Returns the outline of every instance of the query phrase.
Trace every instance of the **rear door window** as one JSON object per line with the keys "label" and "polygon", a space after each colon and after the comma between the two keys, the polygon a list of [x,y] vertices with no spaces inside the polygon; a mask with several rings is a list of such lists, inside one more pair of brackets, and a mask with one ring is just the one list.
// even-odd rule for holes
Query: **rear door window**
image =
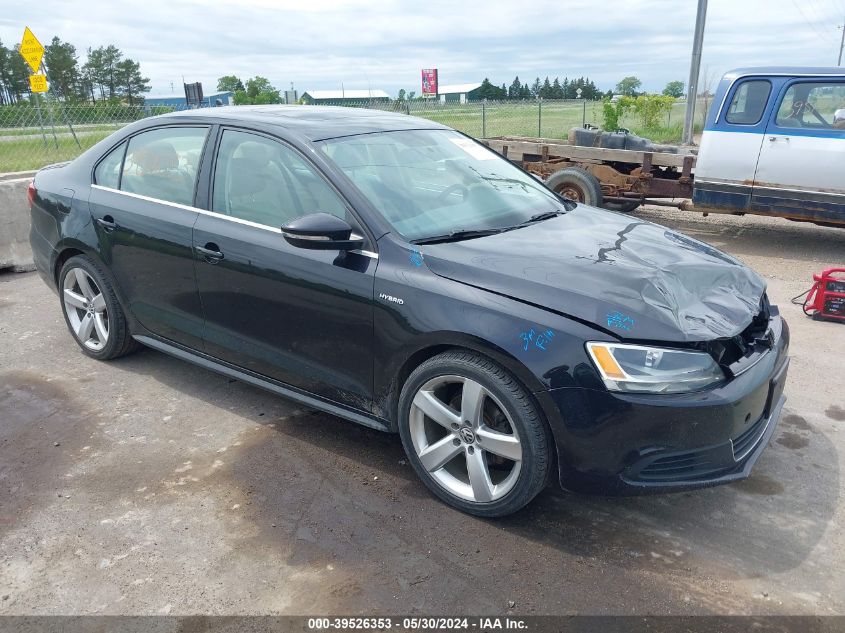
{"label": "rear door window", "polygon": [[766,80],[746,80],[741,83],[735,91],[727,113],[725,117],[726,122],[738,125],[755,125],[760,122],[766,107],[771,89],[771,83]]}
{"label": "rear door window", "polygon": [[153,130],[136,135],[129,140],[120,183],[121,190],[146,196],[160,200],[192,206],[197,177],[198,165],[208,131],[208,127],[167,127]]}

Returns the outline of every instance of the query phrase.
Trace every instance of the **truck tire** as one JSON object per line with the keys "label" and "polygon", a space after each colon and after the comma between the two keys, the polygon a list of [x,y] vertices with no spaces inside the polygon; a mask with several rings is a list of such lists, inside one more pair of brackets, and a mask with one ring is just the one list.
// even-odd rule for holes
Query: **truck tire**
{"label": "truck tire", "polygon": [[552,174],[546,182],[546,186],[560,195],[590,206],[598,207],[602,206],[603,198],[600,183],[597,178],[585,170],[575,167],[568,167]]}
{"label": "truck tire", "polygon": [[622,213],[629,213],[637,209],[640,205],[640,200],[631,200],[633,201],[619,202],[605,202],[603,206],[606,209]]}

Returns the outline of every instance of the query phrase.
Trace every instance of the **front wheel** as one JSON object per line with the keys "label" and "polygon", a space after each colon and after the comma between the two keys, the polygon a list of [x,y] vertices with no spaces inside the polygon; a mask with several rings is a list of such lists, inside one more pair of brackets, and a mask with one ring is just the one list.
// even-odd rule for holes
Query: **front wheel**
{"label": "front wheel", "polygon": [[532,500],[545,486],[552,462],[550,434],[530,395],[514,377],[492,361],[472,352],[452,351],[431,358],[412,372],[402,390],[399,405],[399,429],[404,448],[415,471],[429,489],[443,501],[467,513],[489,517],[502,516],[516,512]]}

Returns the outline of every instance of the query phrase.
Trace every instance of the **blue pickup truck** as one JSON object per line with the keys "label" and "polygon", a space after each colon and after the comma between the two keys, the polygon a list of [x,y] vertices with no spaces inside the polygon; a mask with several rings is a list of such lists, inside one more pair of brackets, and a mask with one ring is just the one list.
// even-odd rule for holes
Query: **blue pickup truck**
{"label": "blue pickup truck", "polygon": [[586,203],[621,211],[631,211],[644,202],[706,213],[757,214],[845,227],[845,68],[807,68],[769,67],[735,69],[723,75],[708,111],[699,148],[659,146],[623,130],[610,132],[593,129],[572,128],[568,140],[516,137],[486,139],[486,144],[542,177],[554,190]]}

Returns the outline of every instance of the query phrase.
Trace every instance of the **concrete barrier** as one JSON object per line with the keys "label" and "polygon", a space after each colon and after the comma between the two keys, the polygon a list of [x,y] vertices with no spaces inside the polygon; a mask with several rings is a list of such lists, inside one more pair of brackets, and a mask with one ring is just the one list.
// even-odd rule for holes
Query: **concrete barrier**
{"label": "concrete barrier", "polygon": [[17,272],[29,271],[34,269],[33,257],[29,242],[30,213],[27,201],[27,188],[35,173],[36,172],[17,172],[5,174],[0,174],[0,270],[10,269]]}

